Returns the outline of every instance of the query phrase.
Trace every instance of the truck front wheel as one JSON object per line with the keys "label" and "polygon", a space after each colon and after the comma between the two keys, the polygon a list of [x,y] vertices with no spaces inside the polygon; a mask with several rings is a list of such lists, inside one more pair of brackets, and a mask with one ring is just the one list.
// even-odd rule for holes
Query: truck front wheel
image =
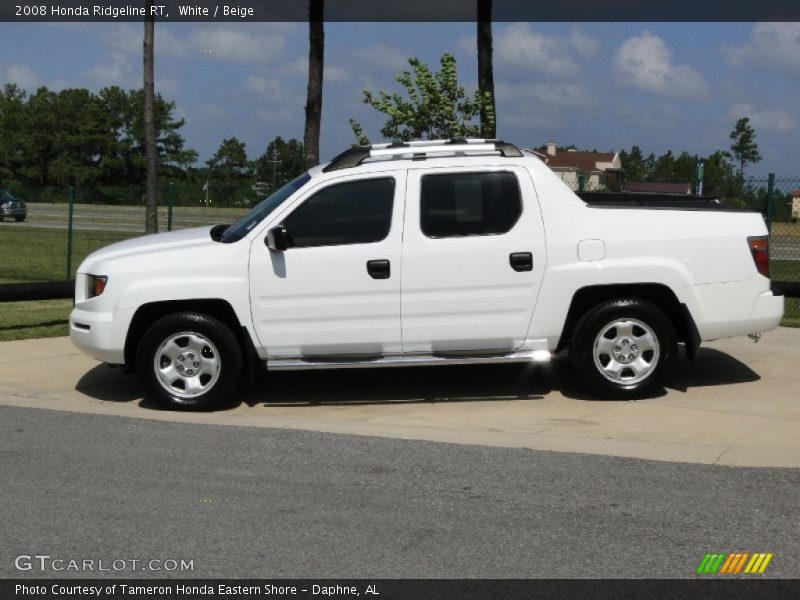
{"label": "truck front wheel", "polygon": [[136,357],[136,368],[150,395],[174,409],[189,410],[199,410],[212,408],[228,398],[235,388],[242,368],[242,353],[238,341],[227,325],[213,317],[195,312],[180,312],[163,317],[147,329],[140,341]]}
{"label": "truck front wheel", "polygon": [[678,353],[675,328],[667,316],[653,304],[638,299],[621,299],[602,304],[587,312],[576,325],[570,349],[570,357],[579,378],[589,390],[605,397],[618,398],[638,398],[647,396],[659,383],[666,367]]}

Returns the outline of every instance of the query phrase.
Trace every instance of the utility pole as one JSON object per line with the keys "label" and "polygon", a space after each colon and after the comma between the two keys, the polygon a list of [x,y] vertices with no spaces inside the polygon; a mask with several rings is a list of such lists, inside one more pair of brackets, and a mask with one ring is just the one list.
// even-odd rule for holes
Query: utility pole
{"label": "utility pole", "polygon": [[276,158],[276,153],[274,148],[272,154],[272,159],[268,160],[268,163],[272,165],[272,184],[270,194],[273,194],[276,190],[277,167],[281,161]]}

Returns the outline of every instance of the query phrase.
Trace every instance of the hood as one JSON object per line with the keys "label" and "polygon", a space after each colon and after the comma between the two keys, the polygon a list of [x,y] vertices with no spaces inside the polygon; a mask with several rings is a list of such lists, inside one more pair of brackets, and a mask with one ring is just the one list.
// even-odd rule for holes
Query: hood
{"label": "hood", "polygon": [[164,250],[195,246],[208,246],[216,244],[211,238],[210,231],[212,227],[205,227],[179,230],[170,232],[146,235],[115,243],[100,249],[88,256],[79,270],[81,272],[86,272],[84,268],[88,263],[94,263],[111,259]]}

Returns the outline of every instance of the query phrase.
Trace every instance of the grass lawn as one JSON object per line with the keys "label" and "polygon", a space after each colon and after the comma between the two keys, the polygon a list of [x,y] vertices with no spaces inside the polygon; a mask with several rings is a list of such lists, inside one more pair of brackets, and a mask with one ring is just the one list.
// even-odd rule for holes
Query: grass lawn
{"label": "grass lawn", "polygon": [[62,336],[68,335],[68,317],[72,307],[72,300],[68,299],[35,301],[25,302],[10,302],[0,304],[0,341]]}
{"label": "grass lawn", "polygon": [[[29,282],[63,280],[67,279],[67,232],[63,229],[53,229],[13,226],[15,227],[0,227],[0,282]],[[77,230],[73,234],[72,278],[81,261],[90,253],[104,246],[139,235],[134,233],[120,232]]]}
{"label": "grass lawn", "polygon": [[[3,259],[0,263],[0,283],[66,280],[66,256],[67,236],[65,230],[15,226],[0,229],[0,255]],[[62,336],[68,335],[68,317],[72,307],[72,299],[0,303],[0,341]],[[95,231],[74,231],[73,243],[72,278],[76,268],[87,255],[103,246],[135,236],[131,233]]]}

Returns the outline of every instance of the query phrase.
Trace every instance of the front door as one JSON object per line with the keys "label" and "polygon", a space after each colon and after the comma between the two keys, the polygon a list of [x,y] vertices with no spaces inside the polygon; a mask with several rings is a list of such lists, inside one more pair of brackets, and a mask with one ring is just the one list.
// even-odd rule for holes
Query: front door
{"label": "front door", "polygon": [[308,192],[280,215],[278,221],[286,231],[291,246],[283,251],[270,250],[260,238],[253,243],[250,262],[251,308],[257,336],[270,357],[373,357],[400,353],[402,349],[400,322],[400,262],[406,173],[390,172],[343,178],[322,183]]}
{"label": "front door", "polygon": [[520,347],[525,339],[545,268],[545,241],[540,209],[530,176],[524,168],[510,167],[420,169],[409,171],[402,263],[402,293],[401,298],[404,353],[507,353]]}

